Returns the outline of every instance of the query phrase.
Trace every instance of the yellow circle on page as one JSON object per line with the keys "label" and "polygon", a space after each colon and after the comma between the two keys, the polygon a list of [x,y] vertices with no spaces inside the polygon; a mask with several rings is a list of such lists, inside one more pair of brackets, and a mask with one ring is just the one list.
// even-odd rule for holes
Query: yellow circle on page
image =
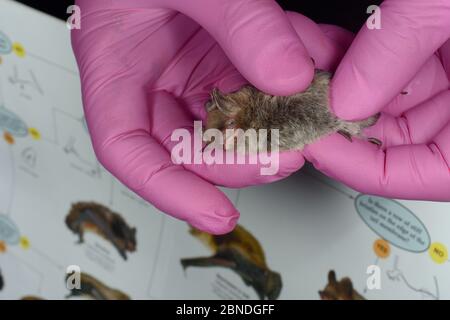
{"label": "yellow circle on page", "polygon": [[21,248],[25,250],[29,249],[30,245],[30,243],[27,237],[23,236],[21,237],[20,238],[19,244]]}
{"label": "yellow circle on page", "polygon": [[444,263],[444,262],[448,261],[448,252],[446,247],[443,243],[435,242],[430,245],[429,252],[429,254],[431,258],[435,263],[440,264]]}
{"label": "yellow circle on page", "polygon": [[378,239],[374,242],[373,247],[373,249],[375,253],[377,256],[378,257],[383,259],[389,257],[390,253],[390,246],[388,242],[386,240],[382,239]]}
{"label": "yellow circle on page", "polygon": [[14,44],[13,42],[12,49],[13,51],[17,56],[22,58],[25,57],[26,53],[25,49],[24,48],[20,43],[16,42]]}
{"label": "yellow circle on page", "polygon": [[7,244],[3,241],[0,241],[0,253],[5,253],[7,248],[6,245]]}
{"label": "yellow circle on page", "polygon": [[31,136],[34,140],[40,140],[41,136],[40,132],[35,128],[29,128],[29,132]]}

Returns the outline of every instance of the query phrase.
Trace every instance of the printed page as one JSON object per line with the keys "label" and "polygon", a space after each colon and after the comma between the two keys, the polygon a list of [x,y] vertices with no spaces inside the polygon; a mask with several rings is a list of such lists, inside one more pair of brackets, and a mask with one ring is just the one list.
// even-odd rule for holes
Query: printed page
{"label": "printed page", "polygon": [[[159,247],[164,215],[125,187],[108,173],[97,161],[92,149],[82,109],[79,77],[70,42],[70,33],[63,22],[11,1],[0,0],[0,242],[0,269],[3,285],[0,291],[0,298],[19,299],[25,297],[62,299],[68,297],[70,293],[66,286],[66,271],[69,266],[78,266],[82,273],[81,283],[95,288],[90,291],[69,298],[94,298],[94,289],[105,293],[102,298],[147,298]],[[25,20],[27,26],[37,26],[33,29],[22,27]]]}
{"label": "printed page", "polygon": [[[319,299],[450,299],[450,268],[448,256],[450,213],[450,203],[395,200],[361,194],[325,177],[309,166],[281,182],[238,190],[222,189],[241,213],[240,225],[229,235],[213,236],[194,229],[185,223],[166,216],[117,181],[96,160],[83,114],[78,71],[71,49],[69,31],[62,21],[8,0],[0,0],[0,180],[0,299]],[[75,291],[68,288],[67,270],[80,269],[83,290]],[[23,28],[24,21],[37,28]]]}
{"label": "printed page", "polygon": [[[361,194],[332,181],[310,168],[304,168],[292,177],[274,184],[243,189],[237,194],[236,204],[242,215],[239,223],[248,232],[230,242],[209,239],[206,245],[204,235],[190,233],[189,229],[181,223],[173,221],[176,232],[165,235],[162,246],[165,257],[161,257],[160,271],[154,281],[160,281],[165,277],[166,281],[158,286],[162,298],[245,299],[271,298],[286,299],[320,299],[343,298],[343,292],[351,292],[353,298],[378,299],[450,299],[450,291],[446,285],[450,280],[447,246],[450,240],[445,227],[450,225],[450,204],[437,202],[399,201]],[[228,259],[217,259],[234,245],[247,254],[238,254]],[[200,263],[195,260],[183,265],[183,260],[198,257],[209,258]],[[274,273],[278,274],[281,280],[273,281]],[[265,264],[259,263],[264,256]]]}

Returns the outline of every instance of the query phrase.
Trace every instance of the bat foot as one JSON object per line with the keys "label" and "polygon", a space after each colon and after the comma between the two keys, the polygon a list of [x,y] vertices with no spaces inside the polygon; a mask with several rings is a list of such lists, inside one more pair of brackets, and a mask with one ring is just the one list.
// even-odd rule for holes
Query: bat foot
{"label": "bat foot", "polygon": [[70,299],[76,295],[72,293],[68,293],[70,294],[66,294],[64,298],[66,299]]}
{"label": "bat foot", "polygon": [[181,259],[180,262],[183,270],[186,274],[186,270],[190,265],[188,261],[185,260],[187,259]]}
{"label": "bat foot", "polygon": [[382,146],[382,141],[376,138],[371,137],[371,138],[366,139],[371,143],[376,145],[380,147]]}
{"label": "bat foot", "polygon": [[125,251],[118,249],[119,254],[125,261],[127,260],[127,256]]}
{"label": "bat foot", "polygon": [[348,141],[353,142],[352,137],[350,133],[344,130],[338,130],[337,133],[338,133],[348,140]]}

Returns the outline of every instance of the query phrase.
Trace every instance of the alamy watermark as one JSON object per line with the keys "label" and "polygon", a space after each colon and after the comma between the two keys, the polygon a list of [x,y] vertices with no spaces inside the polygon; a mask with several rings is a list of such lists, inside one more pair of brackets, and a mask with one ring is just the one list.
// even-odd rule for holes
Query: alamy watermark
{"label": "alamy watermark", "polygon": [[67,274],[66,281],[66,288],[70,290],[77,289],[81,289],[81,269],[79,266],[75,265],[71,265],[66,268],[66,276]]}
{"label": "alamy watermark", "polygon": [[367,13],[372,15],[366,20],[366,25],[369,30],[374,30],[374,29],[378,30],[381,29],[381,8],[376,5],[370,5],[367,9]]}
{"label": "alamy watermark", "polygon": [[369,275],[369,276],[366,281],[366,288],[369,290],[380,290],[381,288],[381,268],[377,265],[369,265],[365,273]]}
{"label": "alamy watermark", "polygon": [[[381,29],[381,10],[379,6],[375,5],[370,5],[365,12],[372,15],[366,20],[366,25],[369,30]],[[71,5],[66,9],[67,14],[71,14],[67,20],[66,23],[67,28],[71,30],[74,29],[81,29],[81,8],[76,5]]]}
{"label": "alamy watermark", "polygon": [[194,121],[194,130],[193,134],[188,130],[183,128],[174,130],[171,136],[171,142],[178,142],[172,149],[171,154],[172,162],[176,164],[254,164],[262,164],[260,171],[261,175],[274,175],[278,173],[279,167],[279,129],[262,129],[258,130],[252,129],[245,130],[239,129],[226,129],[224,132],[213,128],[203,131],[202,121]]}
{"label": "alamy watermark", "polygon": [[76,5],[72,5],[67,8],[67,14],[71,14],[70,15],[66,22],[66,25],[69,30],[76,29],[81,29],[81,8]]}

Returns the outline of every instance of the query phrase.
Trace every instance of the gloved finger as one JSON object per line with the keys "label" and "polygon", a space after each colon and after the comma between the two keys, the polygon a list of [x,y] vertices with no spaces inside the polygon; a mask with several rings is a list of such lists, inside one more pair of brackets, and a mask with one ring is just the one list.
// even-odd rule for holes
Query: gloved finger
{"label": "gloved finger", "polygon": [[423,66],[413,78],[402,90],[400,94],[395,97],[383,110],[383,112],[388,113],[394,116],[398,116],[411,108],[413,108],[439,93],[448,88],[450,83],[444,70],[440,59],[435,55],[432,56]]}
{"label": "gloved finger", "polygon": [[409,144],[418,144],[430,142],[450,121],[450,90],[445,90],[434,97],[407,111],[402,115],[398,117],[383,113],[375,125],[364,130],[365,137],[371,137],[379,139],[383,144],[383,148],[400,145]]}
{"label": "gloved finger", "polygon": [[234,65],[247,80],[262,91],[278,95],[286,95],[305,90],[309,85],[313,77],[313,64],[307,51],[291,25],[285,13],[274,0],[225,1],[219,0],[192,0],[188,1],[170,0],[160,0],[155,2],[162,6],[176,10],[188,16],[197,22],[209,32],[220,45]]}
{"label": "gloved finger", "polygon": [[448,80],[450,83],[450,38],[440,49],[438,53],[444,69],[447,75]]}
{"label": "gloved finger", "polygon": [[[287,17],[301,40],[310,56],[313,58],[315,68],[330,71],[334,71],[345,52],[340,42],[341,39],[331,39],[325,35],[321,27],[307,17],[295,12],[287,12]],[[330,31],[331,27],[325,27],[326,30]]]}
{"label": "gloved finger", "polygon": [[450,138],[450,122],[430,143],[426,144],[396,146],[383,150],[372,144],[363,140],[355,139],[351,142],[336,134],[326,137],[315,143],[306,147],[303,153],[308,160],[312,162],[315,168],[329,176],[336,179],[361,192],[395,198],[425,200],[450,201]]}
{"label": "gloved finger", "polygon": [[[194,120],[179,103],[168,92],[151,92],[149,99],[151,126],[151,133],[170,153],[183,144],[183,152],[189,151],[189,156],[183,153],[184,167],[210,182],[227,187],[241,187],[272,182],[284,178],[301,168],[305,162],[301,153],[297,151],[249,156],[242,157],[243,161],[239,164],[236,158],[229,152],[215,159],[220,159],[221,163],[208,162],[208,153],[203,151],[200,147],[205,145],[201,140],[202,132],[197,131],[198,137],[194,136]],[[181,139],[177,134],[173,140],[171,135],[179,129],[183,130]]]}
{"label": "gloved finger", "polygon": [[448,39],[450,35],[450,2],[439,0],[385,0],[380,7],[381,13],[381,29],[370,30],[364,25],[353,42],[338,68],[332,82],[331,98],[333,111],[338,117],[350,120],[363,119],[375,114],[385,106],[400,92],[421,67]]}
{"label": "gloved finger", "polygon": [[334,43],[335,43],[340,46],[345,55],[346,50],[347,51],[351,44],[355,36],[353,33],[341,27],[333,25],[325,24],[319,24],[319,26],[322,31],[325,35],[327,37]]}
{"label": "gloved finger", "polygon": [[[192,173],[187,171],[181,166],[173,164],[168,153],[150,134],[146,94],[141,83],[135,81],[132,77],[128,77],[125,83],[119,76],[109,77],[111,73],[91,72],[97,67],[92,64],[81,64],[81,70],[83,95],[86,118],[96,155],[105,168],[127,186],[159,209],[175,217],[186,221],[197,228],[212,233],[226,233],[233,229],[239,216],[238,212],[228,198],[214,186]],[[108,59],[104,59],[104,66],[108,65]],[[98,82],[103,84],[99,86],[94,86]]]}
{"label": "gloved finger", "polygon": [[[324,32],[322,28],[330,32],[331,26],[322,27],[310,19],[298,13],[297,12],[286,12],[288,18],[308,52],[314,62],[314,67],[317,69],[325,70],[333,72],[336,68],[343,56],[345,51],[339,42],[329,38]],[[340,36],[344,36],[342,31],[335,31],[342,33]]]}

